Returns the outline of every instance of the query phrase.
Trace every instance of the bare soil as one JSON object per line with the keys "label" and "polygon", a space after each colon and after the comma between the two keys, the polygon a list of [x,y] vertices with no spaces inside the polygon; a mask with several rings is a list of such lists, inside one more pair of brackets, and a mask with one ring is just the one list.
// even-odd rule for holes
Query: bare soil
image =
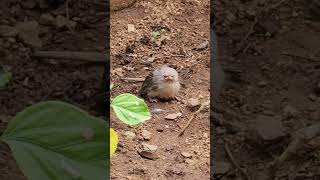
{"label": "bare soil", "polygon": [[[61,100],[75,105],[82,108],[95,116],[101,116],[96,95],[102,92],[102,80],[104,69],[103,63],[90,63],[67,59],[40,59],[32,56],[34,50],[98,52],[104,52],[107,47],[107,19],[105,15],[96,15],[104,11],[105,7],[96,6],[85,1],[70,1],[69,8],[69,19],[77,23],[74,32],[65,27],[57,28],[56,19],[59,15],[63,17],[67,17],[66,9],[64,3],[50,4],[47,7],[39,6],[38,1],[28,1],[23,5],[24,1],[9,1],[1,1],[0,11],[1,27],[5,26],[14,27],[19,23],[25,21],[36,21],[39,25],[39,32],[38,36],[42,43],[42,47],[35,49],[18,36],[6,36],[0,35],[0,66],[13,74],[13,78],[6,88],[0,89],[0,135],[5,129],[10,119],[25,108],[37,102],[48,100]],[[0,180],[19,180],[26,179],[22,174],[11,155],[8,147],[4,144],[0,144]],[[48,14],[54,18],[51,19],[41,19],[40,15]],[[36,30],[32,35],[37,35]],[[105,43],[100,39],[106,39]],[[30,41],[37,39],[33,37]],[[33,6],[33,2],[37,5]]]}
{"label": "bare soil", "polygon": [[[269,166],[287,147],[294,132],[311,124],[319,122],[320,118],[320,100],[318,90],[320,74],[320,45],[320,37],[319,6],[314,5],[320,1],[230,1],[220,0],[213,3],[216,24],[215,28],[218,36],[218,61],[224,66],[228,78],[225,89],[216,101],[213,108],[216,113],[214,118],[215,125],[211,127],[215,135],[213,145],[215,149],[215,161],[212,163],[217,165],[214,179],[247,179],[241,169],[251,179],[267,179],[270,175]],[[305,142],[298,152],[289,157],[275,172],[275,177],[270,179],[319,179],[319,171],[318,140],[310,142]],[[234,159],[230,160],[231,156],[226,153],[226,145]],[[239,164],[240,169],[236,167],[235,163]],[[237,51],[241,47],[241,51]]]}
{"label": "bare soil", "polygon": [[[209,14],[210,10],[209,1],[176,1],[172,0],[162,1],[146,1],[142,0],[131,7],[111,14],[111,77],[115,87],[112,91],[112,97],[124,93],[132,93],[137,95],[143,83],[121,80],[121,78],[144,78],[157,67],[167,64],[178,71],[182,88],[178,96],[180,100],[165,102],[147,103],[152,113],[152,119],[136,127],[129,127],[120,122],[117,118],[111,115],[111,126],[118,132],[120,141],[118,150],[112,158],[111,179],[129,180],[138,179],[191,179],[209,179],[210,173],[210,136],[209,110],[198,114],[182,137],[178,137],[179,132],[185,125],[195,111],[187,107],[187,101],[191,98],[199,99],[201,104],[209,100],[210,57],[209,52],[209,46],[201,50],[194,50],[209,41]],[[159,159],[151,160],[141,157],[137,152],[142,149],[142,143],[158,146],[155,155]],[[183,113],[176,120],[166,120],[165,116],[173,113]],[[166,31],[153,41],[151,37],[152,32],[161,31],[162,28]],[[145,140],[142,133],[145,129],[151,133],[151,140]],[[133,139],[125,136],[129,131],[137,136]],[[133,32],[128,32],[128,24],[132,24],[135,28]],[[160,112],[154,112],[155,108],[165,110]]]}

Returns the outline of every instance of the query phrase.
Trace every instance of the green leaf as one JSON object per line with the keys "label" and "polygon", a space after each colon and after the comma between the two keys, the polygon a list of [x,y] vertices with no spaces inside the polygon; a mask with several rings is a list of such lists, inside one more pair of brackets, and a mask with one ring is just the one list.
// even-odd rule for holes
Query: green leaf
{"label": "green leaf", "polygon": [[156,31],[157,32],[151,32],[151,36],[154,38],[157,38],[158,35],[159,37],[160,33]]}
{"label": "green leaf", "polygon": [[6,72],[0,69],[0,88],[4,88],[10,81],[12,77],[12,74],[10,72]]}
{"label": "green leaf", "polygon": [[67,103],[56,101],[48,101],[39,103],[27,108],[15,116],[10,122],[7,128],[1,137],[11,148],[13,155],[24,174],[31,180],[51,180],[56,179],[71,180],[75,179],[88,180],[104,180],[109,177],[108,170],[108,151],[109,145],[107,142],[107,136],[109,132],[108,124],[104,121],[91,116],[81,109]]}
{"label": "green leaf", "polygon": [[136,125],[150,119],[151,117],[148,107],[144,100],[137,97],[131,94],[125,93],[118,96],[112,101],[111,105],[116,114],[116,115],[120,120],[126,124],[131,125]]}

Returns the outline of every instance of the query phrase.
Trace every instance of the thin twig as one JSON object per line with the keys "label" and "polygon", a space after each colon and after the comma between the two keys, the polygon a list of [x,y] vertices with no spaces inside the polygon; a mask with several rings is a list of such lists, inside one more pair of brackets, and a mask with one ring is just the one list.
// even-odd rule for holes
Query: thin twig
{"label": "thin twig", "polygon": [[100,12],[95,14],[98,16],[105,16],[110,15],[110,12]]}
{"label": "thin twig", "polygon": [[247,46],[246,46],[248,39],[253,33],[254,32],[254,28],[257,24],[259,19],[259,15],[260,17],[262,14],[267,12],[277,7],[286,1],[288,0],[282,0],[280,1],[275,4],[270,6],[263,9],[258,13],[257,14],[254,19],[253,23],[251,25],[249,30],[241,41],[240,45],[238,49],[239,50],[235,50],[237,51],[232,54],[237,55],[245,48],[243,47],[249,47]]}
{"label": "thin twig", "polygon": [[193,25],[188,18],[185,18],[186,22],[190,25]]}
{"label": "thin twig", "polygon": [[166,56],[160,56],[154,58],[156,59],[168,58],[177,57],[187,57],[184,55],[170,55]]}
{"label": "thin twig", "polygon": [[[99,1],[92,1],[92,4],[96,5],[105,6],[109,6],[110,3],[106,2],[101,1],[103,2]],[[90,2],[90,1],[89,0],[89,2]]]}
{"label": "thin twig", "polygon": [[257,16],[256,16],[253,23],[252,23],[248,32],[247,33],[241,41],[240,46],[236,52],[235,51],[234,55],[238,55],[241,51],[242,53],[242,50],[250,46],[247,45],[245,48],[245,44],[247,44],[247,39],[248,41],[249,35],[250,37],[252,33],[253,35],[254,29],[254,28],[258,22],[258,20]]}
{"label": "thin twig", "polygon": [[185,126],[180,132],[178,136],[184,135],[183,134],[188,127],[194,119],[196,115],[204,109],[207,105],[206,103],[203,103],[197,111],[193,113],[193,114]]}
{"label": "thin twig", "polygon": [[121,80],[125,80],[133,82],[142,82],[146,79],[144,78],[121,78]]}
{"label": "thin twig", "polygon": [[224,148],[230,160],[234,165],[237,169],[239,169],[242,174],[244,175],[247,180],[251,180],[250,179],[248,175],[240,166],[236,161],[233,155],[230,150],[228,145],[226,141],[224,144]]}
{"label": "thin twig", "polygon": [[70,20],[69,9],[69,1],[71,0],[66,0],[65,7],[66,5],[65,9],[66,7],[66,16],[67,20]]}
{"label": "thin twig", "polygon": [[268,10],[273,9],[277,7],[286,1],[288,0],[282,0],[278,2],[270,7]]}
{"label": "thin twig", "polygon": [[290,180],[295,180],[297,176],[298,172],[306,168],[312,161],[312,159],[308,160],[306,162],[302,162],[298,168],[297,166],[292,174],[291,172],[291,177],[287,178]]}
{"label": "thin twig", "polygon": [[104,53],[90,52],[82,52],[64,51],[35,51],[33,55],[34,57],[41,58],[51,58],[58,59],[73,60],[77,60],[93,62],[105,62],[109,61],[109,58]]}
{"label": "thin twig", "polygon": [[252,23],[248,32],[245,36],[244,39],[244,41],[247,41],[250,35],[253,33],[255,25],[258,23],[258,19],[256,16],[253,23]]}
{"label": "thin twig", "polygon": [[291,155],[296,154],[299,148],[306,142],[320,135],[320,123],[315,123],[315,124],[305,127],[295,132],[292,138],[294,138],[293,139],[283,153],[277,158],[273,161],[271,166],[269,169],[269,178],[270,180],[273,179],[277,171]]}
{"label": "thin twig", "polygon": [[305,59],[311,61],[317,61],[317,60],[311,57],[309,57],[301,55],[293,54],[285,52],[284,53],[280,53],[283,55],[292,57]]}

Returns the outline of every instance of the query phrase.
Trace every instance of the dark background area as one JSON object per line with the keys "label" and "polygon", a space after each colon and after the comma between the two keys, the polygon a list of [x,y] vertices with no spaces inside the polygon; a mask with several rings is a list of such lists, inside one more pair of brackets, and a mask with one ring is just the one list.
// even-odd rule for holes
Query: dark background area
{"label": "dark background area", "polygon": [[[263,1],[245,0],[228,1],[224,0],[219,0],[211,2],[212,14],[215,20],[214,28],[217,34],[218,48],[218,59],[225,71],[224,88],[217,99],[214,99],[211,130],[214,135],[211,140],[214,159],[211,163],[213,167],[213,179],[305,179],[319,179],[319,137],[315,136],[319,133],[320,107],[319,81],[320,77],[320,40],[319,1],[284,1],[267,0]],[[299,129],[304,136],[294,135]],[[314,125],[312,129],[303,129],[311,125]],[[295,146],[292,142],[298,142]]]}
{"label": "dark background area", "polygon": [[[67,58],[63,59],[49,58],[39,58],[34,55],[38,51],[61,51],[98,52],[108,57],[108,14],[106,13],[108,9],[108,4],[95,1],[80,1],[70,0],[67,8],[66,1],[54,0],[28,0],[24,1],[18,0],[2,0],[0,3],[0,68],[12,73],[13,77],[11,81],[6,88],[0,90],[0,134],[4,131],[9,121],[16,113],[33,104],[41,101],[50,100],[61,100],[75,105],[82,108],[95,116],[102,116],[103,98],[103,75],[105,63],[103,61],[97,62],[90,62],[90,56],[86,61]],[[0,144],[0,180],[15,180],[26,179],[20,171],[12,157],[8,147],[4,144]]]}

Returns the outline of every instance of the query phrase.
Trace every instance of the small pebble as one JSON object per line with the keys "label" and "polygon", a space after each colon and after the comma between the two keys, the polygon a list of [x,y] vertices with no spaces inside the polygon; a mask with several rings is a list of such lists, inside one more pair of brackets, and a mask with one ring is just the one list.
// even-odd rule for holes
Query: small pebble
{"label": "small pebble", "polygon": [[158,148],[158,146],[145,143],[140,144],[142,145],[144,151],[148,151],[155,152]]}
{"label": "small pebble", "polygon": [[194,98],[190,98],[188,101],[188,106],[192,108],[195,107],[196,107],[200,105],[199,99]]}
{"label": "small pebble", "polygon": [[173,120],[183,115],[181,114],[183,113],[175,113],[173,114],[169,114],[164,118],[168,120]]}
{"label": "small pebble", "polygon": [[125,137],[129,139],[133,139],[137,136],[136,135],[135,133],[130,131],[126,131],[124,135],[127,136]]}
{"label": "small pebble", "polygon": [[192,156],[192,154],[187,152],[182,152],[181,155],[186,158],[191,158]]}
{"label": "small pebble", "polygon": [[150,140],[152,136],[152,133],[146,130],[142,130],[142,134],[141,132],[142,137],[146,140]]}

